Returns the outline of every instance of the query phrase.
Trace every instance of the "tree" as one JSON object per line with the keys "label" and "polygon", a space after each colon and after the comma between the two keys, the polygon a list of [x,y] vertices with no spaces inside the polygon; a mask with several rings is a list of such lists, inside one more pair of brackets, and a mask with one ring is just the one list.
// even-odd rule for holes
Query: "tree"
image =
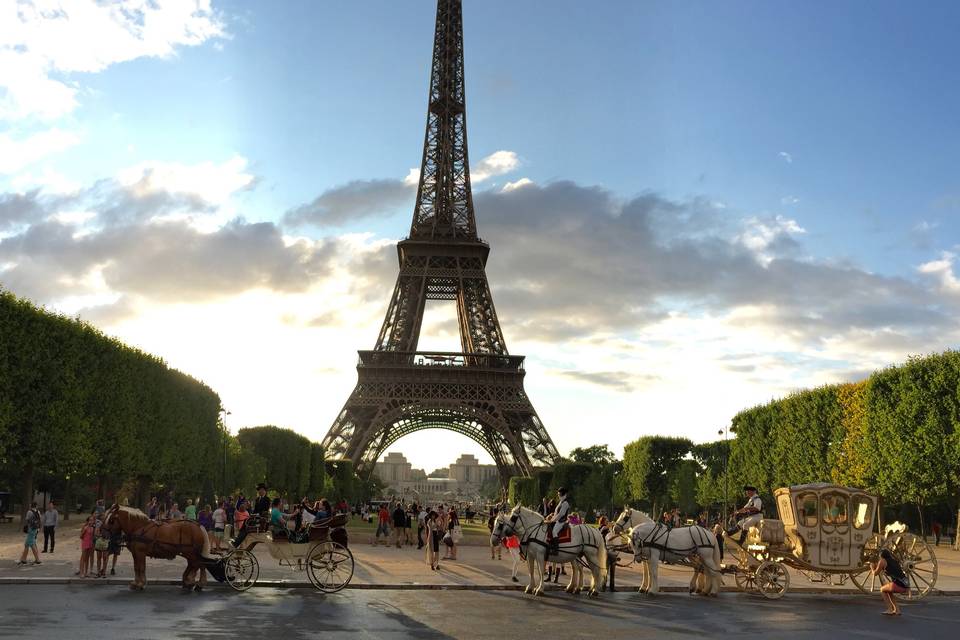
{"label": "tree", "polygon": [[514,476],[510,478],[508,489],[508,498],[510,505],[515,505],[520,504],[532,508],[536,508],[540,502],[540,498],[536,479],[522,476]]}
{"label": "tree", "polygon": [[615,454],[605,445],[595,445],[584,448],[576,448],[571,451],[570,458],[573,462],[589,464],[590,465],[600,465],[612,463],[616,460]]}
{"label": "tree", "polygon": [[627,478],[632,499],[645,501],[652,505],[654,516],[668,497],[669,480],[683,458],[692,448],[692,442],[684,437],[645,436],[625,446],[622,471]]}

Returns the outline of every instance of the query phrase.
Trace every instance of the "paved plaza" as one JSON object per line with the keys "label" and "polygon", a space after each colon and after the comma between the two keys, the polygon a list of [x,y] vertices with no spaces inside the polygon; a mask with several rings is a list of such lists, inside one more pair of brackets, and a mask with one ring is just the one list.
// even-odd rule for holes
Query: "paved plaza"
{"label": "paved plaza", "polygon": [[[430,571],[425,561],[424,553],[411,546],[400,548],[369,545],[369,535],[355,531],[351,536],[350,547],[356,559],[356,568],[351,587],[378,587],[389,586],[403,588],[441,587],[462,588],[511,588],[527,584],[526,566],[522,562],[519,571],[519,584],[511,581],[511,561],[505,550],[501,560],[490,560],[490,548],[473,544],[460,547],[457,561],[442,561],[440,571]],[[32,581],[40,583],[67,580],[92,583],[104,582],[91,579],[82,581],[74,576],[79,556],[79,541],[75,529],[79,525],[72,521],[58,534],[60,540],[55,554],[42,554],[43,564],[38,566],[15,567],[15,561],[22,547],[23,534],[12,524],[0,525],[0,583]],[[255,550],[261,567],[260,582],[283,586],[309,586],[305,572],[281,566],[261,546]],[[935,548],[939,565],[938,590],[960,594],[960,553],[942,545]],[[171,560],[147,559],[147,580],[178,581],[186,565],[182,559]],[[686,591],[690,576],[689,569],[661,564],[659,573],[661,588]],[[834,587],[821,583],[811,583],[804,577],[792,571],[790,592],[795,593],[828,590],[854,591],[853,585]],[[639,586],[641,575],[635,566],[617,568],[616,573],[617,587],[630,590]],[[123,551],[118,562],[116,578],[107,582],[124,584],[132,578],[132,563],[129,552]],[[736,590],[732,576],[724,576],[725,590]],[[560,587],[569,577],[561,576]]]}
{"label": "paved plaza", "polygon": [[5,613],[0,636],[21,639],[69,638],[76,640],[190,639],[264,637],[292,640],[304,638],[542,638],[663,638],[686,637],[788,638],[831,638],[840,635],[857,638],[952,638],[960,621],[957,598],[939,597],[904,607],[904,615],[898,618],[882,617],[879,599],[833,595],[792,595],[776,602],[726,593],[715,599],[692,598],[684,594],[662,594],[654,597],[622,592],[594,600],[557,593],[535,599],[510,591],[351,590],[326,597],[306,589],[259,589],[243,594],[220,589],[197,594],[167,587],[136,594],[121,586],[87,587],[78,585],[20,586],[0,586]]}

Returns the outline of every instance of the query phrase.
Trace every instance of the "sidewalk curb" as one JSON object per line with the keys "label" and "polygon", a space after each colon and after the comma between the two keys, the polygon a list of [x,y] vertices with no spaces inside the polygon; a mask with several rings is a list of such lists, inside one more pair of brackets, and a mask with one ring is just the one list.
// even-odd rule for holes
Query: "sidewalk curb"
{"label": "sidewalk curb", "polygon": [[[355,583],[346,585],[345,589],[356,590],[406,590],[469,591],[522,591],[526,585],[518,584],[490,584],[486,585],[442,584],[370,584]],[[0,585],[23,585],[38,586],[61,585],[112,586],[127,586],[130,580],[117,578],[99,579],[89,579],[49,577],[24,578],[16,577],[0,577]],[[788,593],[807,594],[828,594],[844,596],[867,595],[856,589],[829,589],[813,587],[795,587],[790,589]],[[260,580],[253,587],[258,588],[291,589],[314,589],[309,581]],[[149,579],[146,586],[179,586],[181,581],[177,579]],[[935,590],[928,595],[935,596],[955,597],[960,596],[960,590]],[[659,589],[664,593],[687,593],[688,588],[680,586],[666,586]],[[227,585],[213,581],[209,581],[206,588],[223,589],[230,590]],[[725,586],[720,590],[725,593],[736,593],[741,591],[734,587]],[[617,589],[619,593],[636,593],[635,587]],[[562,591],[562,586],[548,587],[548,591]]]}

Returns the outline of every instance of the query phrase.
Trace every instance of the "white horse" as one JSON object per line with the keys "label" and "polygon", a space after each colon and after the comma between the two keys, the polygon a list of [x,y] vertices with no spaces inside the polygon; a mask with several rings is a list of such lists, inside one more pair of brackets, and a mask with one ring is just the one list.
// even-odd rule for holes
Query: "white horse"
{"label": "white horse", "polygon": [[716,538],[711,531],[696,525],[670,529],[666,525],[654,521],[643,512],[628,508],[614,521],[613,532],[628,531],[636,562],[645,562],[646,569],[640,592],[658,593],[658,566],[661,559],[671,562],[688,562],[694,567],[694,575],[690,581],[689,593],[717,596],[722,585],[720,552]]}
{"label": "white horse", "polygon": [[[501,512],[490,542],[498,544],[501,537],[518,535],[521,551],[526,556],[530,581],[524,592],[542,596],[544,589],[544,577],[547,552],[547,527],[553,524],[544,522],[544,517],[536,512],[518,505],[507,515]],[[562,564],[572,564],[571,581],[565,589],[568,593],[579,593],[583,588],[583,572],[580,559],[584,559],[590,569],[592,579],[589,595],[595,597],[605,578],[607,562],[606,545],[598,529],[587,525],[571,525],[571,542],[562,543],[550,553],[550,561]]]}

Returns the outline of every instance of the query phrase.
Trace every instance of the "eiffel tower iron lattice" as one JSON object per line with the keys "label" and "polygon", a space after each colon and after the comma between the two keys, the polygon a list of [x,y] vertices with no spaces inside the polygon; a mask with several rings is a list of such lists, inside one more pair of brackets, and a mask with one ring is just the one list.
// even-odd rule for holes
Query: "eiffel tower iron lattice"
{"label": "eiffel tower iron lattice", "polygon": [[[524,356],[509,355],[499,323],[485,272],[490,246],[478,237],[471,189],[467,146],[461,0],[438,0],[426,129],[419,184],[409,237],[397,244],[400,272],[374,351],[359,351],[358,383],[322,442],[328,459],[351,459],[360,474],[367,475],[387,448],[405,435],[428,428],[443,428],[463,434],[480,444],[496,462],[503,485],[511,475],[530,475],[536,466],[555,464],[560,456],[524,390]],[[417,349],[426,300],[455,300],[462,352],[422,352]]]}

